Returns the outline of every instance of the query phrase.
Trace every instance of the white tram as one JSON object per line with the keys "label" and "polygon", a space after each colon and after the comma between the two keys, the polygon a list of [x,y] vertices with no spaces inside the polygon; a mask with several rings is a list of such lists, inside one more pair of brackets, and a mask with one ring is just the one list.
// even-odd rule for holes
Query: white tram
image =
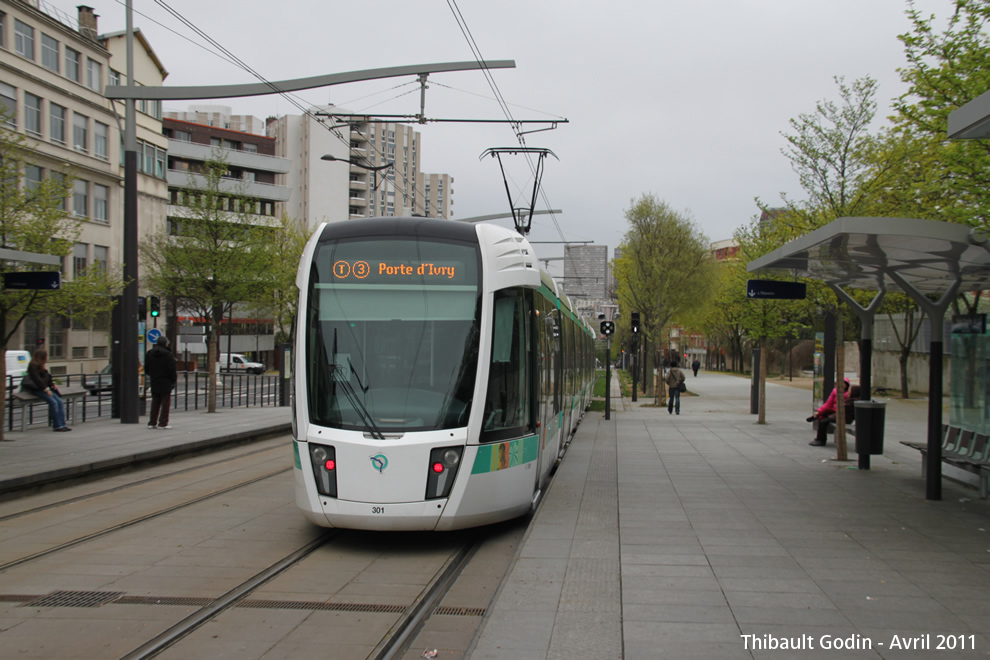
{"label": "white tram", "polygon": [[576,316],[552,279],[540,270],[529,242],[517,234],[501,227],[422,218],[376,218],[321,225],[306,246],[296,278],[300,293],[293,371],[293,423],[296,501],[306,517],[319,526],[374,530],[450,530],[493,523],[525,514],[537,505],[553,468],[591,399],[594,368],[594,330]]}

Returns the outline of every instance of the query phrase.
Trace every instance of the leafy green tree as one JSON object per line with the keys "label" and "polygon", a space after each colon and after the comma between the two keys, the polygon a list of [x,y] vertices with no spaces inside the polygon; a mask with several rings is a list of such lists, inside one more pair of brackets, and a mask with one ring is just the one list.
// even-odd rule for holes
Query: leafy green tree
{"label": "leafy green tree", "polygon": [[807,199],[798,206],[806,212],[792,219],[803,218],[812,230],[839,217],[861,215],[867,206],[874,188],[881,183],[871,157],[874,152],[875,137],[870,134],[870,125],[876,114],[877,81],[867,76],[847,85],[843,77],[835,77],[841,102],[822,100],[817,103],[815,112],[801,115],[789,122],[794,133],[783,133],[788,145],[783,151],[798,176]]}
{"label": "leafy green tree", "polygon": [[[3,248],[22,252],[57,256],[67,260],[81,231],[81,223],[66,212],[66,201],[73,188],[73,179],[66,173],[50,175],[39,183],[27,181],[24,168],[32,163],[32,147],[23,135],[0,127],[0,239]],[[92,268],[86,273],[76,273],[72,280],[63,280],[60,289],[56,291],[0,289],[0,335],[4,352],[26,318],[35,317],[43,320],[82,315],[95,316],[106,313],[113,307],[113,295],[121,290],[123,284],[118,271]],[[52,267],[30,262],[0,259],[0,273],[32,271],[51,271]],[[0,360],[0,382],[7,382],[6,362]],[[6,399],[0,396],[0,419],[4,419]],[[3,440],[3,425],[0,425],[0,440]],[[0,124],[6,123],[0,112]]]}
{"label": "leafy green tree", "polygon": [[671,209],[670,205],[651,194],[645,194],[638,200],[633,200],[625,215],[630,227],[619,249],[620,256],[613,263],[618,289],[619,304],[624,318],[629,319],[631,311],[640,311],[643,340],[655,346],[662,341],[664,328],[674,319],[705,303],[715,283],[715,275],[709,253],[709,242],[689,216]]}
{"label": "leafy green tree", "polygon": [[[773,340],[781,339],[795,335],[804,324],[806,301],[762,299],[750,299],[740,306],[739,322],[746,330],[746,335],[761,347],[761,362],[753,365],[754,371],[759,369],[760,403],[758,413],[758,423],[762,424],[766,422],[765,401],[765,388],[767,353]],[[740,246],[738,267],[732,282],[745,293],[746,282],[742,279],[745,264],[769,252],[782,243],[782,235],[788,235],[793,228],[778,217],[763,220],[755,219],[749,226],[738,229],[733,236]]]}
{"label": "leafy green tree", "polygon": [[907,12],[913,30],[900,36],[909,65],[900,70],[902,80],[909,85],[908,90],[896,101],[894,122],[900,138],[920,144],[919,150],[927,156],[923,161],[902,174],[900,190],[909,191],[908,201],[924,200],[925,204],[914,213],[919,217],[957,222],[985,229],[990,228],[990,142],[983,140],[947,141],[948,116],[954,110],[990,89],[990,37],[986,29],[990,14],[990,2],[986,0],[955,0],[953,13],[942,31],[935,29],[935,16],[922,14],[911,0]]}
{"label": "leafy green tree", "polygon": [[181,214],[171,218],[164,228],[142,241],[140,248],[146,286],[176,301],[177,305],[202,318],[210,319],[206,333],[208,348],[208,412],[216,412],[216,370],[219,351],[219,329],[224,316],[236,303],[260,303],[261,282],[270,263],[266,246],[277,232],[273,227],[253,224],[256,201],[243,193],[243,188],[227,177],[228,167],[221,153],[215,152],[199,171],[200,179],[190,176],[189,185],[180,191]]}
{"label": "leafy green tree", "polygon": [[310,235],[304,225],[295,219],[283,214],[270,240],[264,244],[263,249],[267,264],[259,278],[259,302],[255,309],[259,316],[272,317],[276,328],[275,343],[291,341],[290,331],[294,324],[297,314],[298,292],[295,281],[301,256]]}
{"label": "leafy green tree", "polygon": [[735,261],[721,262],[716,269],[716,282],[712,297],[704,309],[700,324],[709,343],[714,346],[717,353],[718,367],[721,367],[721,351],[727,351],[731,358],[731,363],[726,365],[730,371],[742,371],[742,358],[746,336],[746,330],[742,322],[747,302],[745,291],[745,265]]}

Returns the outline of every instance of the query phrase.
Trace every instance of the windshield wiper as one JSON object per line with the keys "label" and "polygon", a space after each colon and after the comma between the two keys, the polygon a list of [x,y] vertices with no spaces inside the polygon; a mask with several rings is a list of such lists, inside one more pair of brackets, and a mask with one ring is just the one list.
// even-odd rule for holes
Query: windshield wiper
{"label": "windshield wiper", "polygon": [[381,440],[386,439],[380,428],[375,422],[371,414],[363,404],[346,377],[340,373],[341,369],[337,364],[330,363],[329,366],[332,380],[338,385],[352,407],[357,413],[373,438]]}

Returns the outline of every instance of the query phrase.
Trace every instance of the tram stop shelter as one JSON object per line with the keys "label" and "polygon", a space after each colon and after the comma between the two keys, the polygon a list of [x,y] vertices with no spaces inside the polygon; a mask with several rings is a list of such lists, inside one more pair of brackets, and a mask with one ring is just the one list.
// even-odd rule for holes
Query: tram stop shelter
{"label": "tram stop shelter", "polygon": [[[861,321],[861,398],[870,399],[873,319],[886,291],[900,291],[911,297],[931,319],[926,494],[928,500],[941,500],[942,458],[941,453],[943,336],[946,309],[958,292],[990,289],[990,238],[965,225],[909,218],[845,217],[840,218],[749,263],[746,268],[751,272],[817,279],[825,283],[856,312]],[[877,292],[872,303],[864,308],[844,291],[843,287]]]}

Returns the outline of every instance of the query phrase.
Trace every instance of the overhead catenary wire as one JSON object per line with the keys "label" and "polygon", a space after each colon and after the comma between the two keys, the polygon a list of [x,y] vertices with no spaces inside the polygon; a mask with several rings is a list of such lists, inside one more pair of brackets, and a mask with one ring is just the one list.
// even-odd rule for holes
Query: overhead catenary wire
{"label": "overhead catenary wire", "polygon": [[[514,121],[512,114],[489,69],[483,65],[485,61],[477,44],[455,0],[447,0],[447,3],[453,14],[456,22],[467,42],[468,46],[478,63],[482,65],[481,69],[506,119]],[[555,214],[551,212],[550,216],[554,226],[561,240],[566,240]],[[513,131],[520,146],[525,146],[525,139],[518,125],[514,125]],[[524,154],[530,169],[535,181],[537,174],[537,168],[529,154]],[[541,186],[540,195],[548,209],[552,209],[544,191]]]}

